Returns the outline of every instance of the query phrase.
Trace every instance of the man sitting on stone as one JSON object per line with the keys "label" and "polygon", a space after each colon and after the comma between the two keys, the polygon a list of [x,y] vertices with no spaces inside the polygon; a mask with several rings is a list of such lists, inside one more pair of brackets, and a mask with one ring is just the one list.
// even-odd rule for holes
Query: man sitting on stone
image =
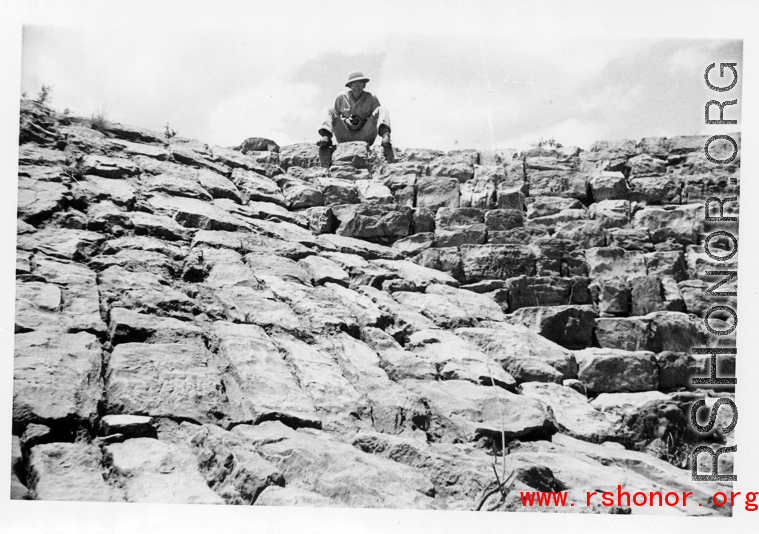
{"label": "man sitting on stone", "polygon": [[378,135],[382,138],[381,145],[385,147],[391,147],[390,134],[390,122],[387,110],[381,106],[377,97],[364,90],[366,83],[370,80],[358,71],[350,72],[346,86],[350,89],[338,95],[333,108],[327,109],[325,119],[318,133],[323,137],[316,144],[321,147],[331,147],[333,132],[337,143],[356,141],[365,141],[371,146]]}

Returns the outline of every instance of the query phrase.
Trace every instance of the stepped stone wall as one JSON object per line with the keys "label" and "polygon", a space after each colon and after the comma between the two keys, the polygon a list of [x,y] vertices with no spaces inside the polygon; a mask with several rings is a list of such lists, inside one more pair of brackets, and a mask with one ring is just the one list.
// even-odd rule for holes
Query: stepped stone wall
{"label": "stepped stone wall", "polygon": [[[339,144],[327,170],[316,145],[279,146],[271,140],[252,138],[232,150],[116,123],[94,131],[87,119],[65,116],[32,101],[22,101],[19,155],[12,475],[13,498],[473,510],[493,484],[493,457],[505,447],[507,470],[517,473],[514,489],[502,505],[494,494],[484,506],[520,511],[519,490],[568,491],[570,501],[585,503],[585,491],[690,491],[702,503],[724,483],[691,483],[684,451],[698,438],[688,430],[687,415],[694,400],[732,394],[692,388],[689,376],[708,373],[708,358],[690,355],[692,346],[713,346],[702,318],[715,299],[705,300],[706,271],[726,268],[705,254],[705,199],[737,195],[740,158],[727,165],[713,165],[703,154],[703,136],[596,142],[588,151],[575,148],[444,152],[430,149],[372,150],[364,143]],[[671,513],[726,514],[731,507],[696,506]],[[732,435],[713,434],[707,441],[732,444]],[[734,373],[734,360],[723,358],[722,376]],[[577,507],[572,512],[608,512],[607,507]],[[729,251],[732,243],[713,240],[711,249]],[[731,469],[729,454],[721,456],[723,474]]]}

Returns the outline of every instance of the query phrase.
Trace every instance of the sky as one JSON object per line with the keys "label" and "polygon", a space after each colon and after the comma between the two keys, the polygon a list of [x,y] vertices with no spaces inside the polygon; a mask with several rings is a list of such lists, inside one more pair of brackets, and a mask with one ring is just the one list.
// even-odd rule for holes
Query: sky
{"label": "sky", "polygon": [[[364,34],[351,29],[337,35],[315,32],[307,27],[293,35],[261,25],[257,30],[173,27],[156,31],[150,28],[112,27],[107,25],[59,26],[29,24],[23,27],[21,90],[34,97],[43,84],[53,86],[51,106],[87,117],[102,111],[111,120],[162,131],[167,123],[180,135],[223,146],[236,146],[249,137],[267,137],[281,145],[314,141],[325,110],[344,87],[349,71],[360,70],[370,79],[366,89],[377,96],[390,113],[395,146],[452,149],[524,148],[542,139],[555,138],[559,143],[587,148],[596,140],[698,134],[725,129],[704,126],[703,104],[716,93],[707,88],[702,77],[706,66],[715,61],[742,62],[741,40],[643,38],[592,36],[431,33],[381,31]],[[742,98],[737,105],[726,107],[726,118],[740,119]],[[722,84],[717,71],[712,71],[713,84]],[[730,96],[740,95],[741,80]]]}

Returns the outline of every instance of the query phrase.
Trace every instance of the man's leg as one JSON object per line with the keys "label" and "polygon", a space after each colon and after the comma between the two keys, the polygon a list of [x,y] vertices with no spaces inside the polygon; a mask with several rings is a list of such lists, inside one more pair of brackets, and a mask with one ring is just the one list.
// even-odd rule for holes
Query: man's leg
{"label": "man's leg", "polygon": [[322,124],[319,130],[319,134],[325,136],[331,137],[332,136],[334,120],[338,115],[334,108],[325,108]]}
{"label": "man's leg", "polygon": [[391,125],[389,115],[386,107],[380,106],[373,112],[373,115],[377,120],[379,130],[384,130],[386,126],[388,133],[391,129]]}
{"label": "man's leg", "polygon": [[326,108],[322,124],[318,132],[321,138],[317,143],[318,146],[327,147],[332,145],[333,130],[336,123],[343,124],[334,108]]}
{"label": "man's leg", "polygon": [[378,132],[377,119],[374,115],[368,118],[365,124],[360,130],[356,131],[349,130],[339,115],[332,109],[329,112],[331,121],[329,125],[329,129],[323,125],[319,133],[325,135],[323,132],[328,132],[330,138],[333,134],[337,143],[356,141],[362,141],[367,142],[370,146],[375,142]]}
{"label": "man's leg", "polygon": [[352,140],[366,142],[370,147],[375,142],[377,135],[377,121],[375,117],[371,116],[367,120],[363,127],[359,130],[355,132],[352,132],[353,136]]}
{"label": "man's leg", "polygon": [[378,125],[378,133],[382,140],[382,146],[391,147],[390,133],[391,131],[389,114],[386,108],[379,106],[374,112],[372,116],[376,118]]}
{"label": "man's leg", "polygon": [[340,143],[357,140],[356,137],[356,133],[349,130],[344,123],[341,117],[336,113],[332,123],[332,130],[335,136],[336,142]]}
{"label": "man's leg", "polygon": [[328,146],[332,144],[332,138],[334,134],[336,143],[358,140],[357,133],[348,129],[339,114],[332,108],[327,108],[326,117],[319,131],[322,138],[317,144],[320,146]]}

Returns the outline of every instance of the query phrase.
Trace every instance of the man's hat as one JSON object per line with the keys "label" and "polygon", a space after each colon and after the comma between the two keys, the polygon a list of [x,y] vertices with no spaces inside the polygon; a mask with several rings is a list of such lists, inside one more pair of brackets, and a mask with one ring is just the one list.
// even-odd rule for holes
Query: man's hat
{"label": "man's hat", "polygon": [[368,82],[369,80],[368,78],[364,77],[363,73],[359,71],[354,71],[349,74],[348,78],[348,82],[346,83],[346,87],[347,87],[352,83],[358,81],[363,81]]}

